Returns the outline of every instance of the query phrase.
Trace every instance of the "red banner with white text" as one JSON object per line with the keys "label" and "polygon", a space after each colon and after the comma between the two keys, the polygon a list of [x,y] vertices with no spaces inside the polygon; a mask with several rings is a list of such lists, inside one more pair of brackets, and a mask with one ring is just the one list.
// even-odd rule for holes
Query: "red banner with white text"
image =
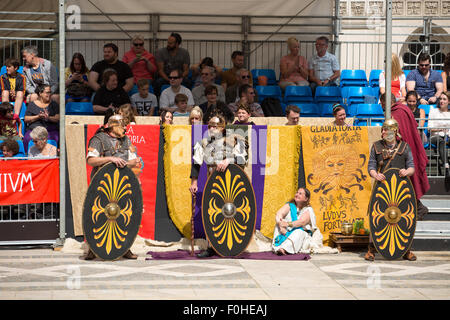
{"label": "red banner with white text", "polygon": [[28,204],[35,203],[42,203],[59,202],[59,159],[47,159],[45,160],[8,160],[0,162],[0,205]]}

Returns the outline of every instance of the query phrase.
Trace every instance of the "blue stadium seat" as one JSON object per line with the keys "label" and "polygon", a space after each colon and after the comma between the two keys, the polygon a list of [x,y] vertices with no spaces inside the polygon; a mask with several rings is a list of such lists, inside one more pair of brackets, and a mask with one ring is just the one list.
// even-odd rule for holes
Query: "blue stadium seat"
{"label": "blue stadium seat", "polygon": [[265,98],[270,97],[278,98],[281,103],[282,99],[282,94],[281,89],[278,85],[275,85],[271,86],[256,86],[255,89],[257,93],[259,103],[261,103]]}
{"label": "blue stadium seat", "polygon": [[314,101],[312,94],[311,88],[308,86],[288,86],[285,88],[284,99],[284,103],[288,104],[292,102],[298,102],[296,103],[304,102],[308,102],[310,103]]}
{"label": "blue stadium seat", "polygon": [[19,66],[18,71],[18,73],[23,74],[23,66]]}
{"label": "blue stadium seat", "polygon": [[344,69],[346,70],[342,70],[340,78],[340,86],[343,87],[350,86],[363,87],[367,87],[368,83],[366,74],[364,70],[352,70]]}
{"label": "blue stadium seat", "polygon": [[383,118],[383,119],[375,119],[370,122],[372,126],[377,125],[381,122],[381,123],[384,121],[384,113],[381,105],[379,104],[357,104],[356,106],[355,104],[356,110],[357,125],[361,126],[362,125],[367,125],[368,123],[368,119],[371,118]]}
{"label": "blue stadium seat", "polygon": [[369,86],[372,87],[379,87],[379,77],[383,70],[376,69],[372,69],[369,76]]}
{"label": "blue stadium seat", "polygon": [[24,121],[24,119],[20,119],[20,120],[22,124],[22,135],[25,136],[26,129],[26,125]]}
{"label": "blue stadium seat", "polygon": [[424,110],[425,112],[426,117],[428,117],[429,113],[431,108],[436,108],[437,105],[433,104],[435,105],[419,105],[419,108]]}
{"label": "blue stadium seat", "polygon": [[19,153],[15,156],[18,157],[25,157],[27,156],[25,152],[24,145],[22,140],[17,140],[17,141],[19,145]]}
{"label": "blue stadium seat", "polygon": [[161,93],[166,89],[170,87],[170,85],[168,84],[163,84],[161,87]]}
{"label": "blue stadium seat", "polygon": [[300,109],[300,116],[303,117],[320,117],[321,115],[320,110],[319,112],[319,107],[317,104],[311,103],[291,103],[294,105],[298,106]]}
{"label": "blue stadium seat", "polygon": [[6,66],[5,65],[1,67],[0,72],[0,76],[6,73],[7,71]]}
{"label": "blue stadium seat", "polygon": [[25,103],[23,101],[22,106],[23,107],[21,107],[19,115],[20,119],[24,119],[24,118],[26,111],[27,107]]}
{"label": "blue stadium seat", "polygon": [[277,83],[276,74],[274,70],[272,69],[252,69],[251,72],[253,80],[253,85],[255,86],[259,85],[258,82],[258,76],[266,76],[268,80],[267,83],[267,85],[276,85]]}
{"label": "blue stadium seat", "polygon": [[318,86],[316,89],[315,93],[315,97],[314,99],[315,103],[327,103],[325,102],[334,103],[342,103],[342,99],[341,88],[339,87],[326,87]]}
{"label": "blue stadium seat", "polygon": [[368,87],[349,87],[348,90],[347,97],[345,98],[347,106],[349,116],[354,116],[356,113],[356,109],[355,105],[367,103],[368,100],[373,100],[374,98],[372,90],[372,88]]}
{"label": "blue stadium seat", "polygon": [[69,115],[94,115],[93,106],[91,102],[69,102],[67,103],[66,104],[66,114]]}
{"label": "blue stadium seat", "polygon": [[403,72],[405,75],[406,78],[411,70],[403,70]]}

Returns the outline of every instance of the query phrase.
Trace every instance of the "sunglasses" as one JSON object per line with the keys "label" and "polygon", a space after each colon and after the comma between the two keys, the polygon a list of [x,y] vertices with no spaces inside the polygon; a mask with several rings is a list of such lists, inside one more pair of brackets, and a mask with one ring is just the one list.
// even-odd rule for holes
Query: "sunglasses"
{"label": "sunglasses", "polygon": [[211,74],[209,73],[201,73],[201,76],[208,76]]}
{"label": "sunglasses", "polygon": [[419,64],[420,67],[426,67],[430,66],[430,64]]}
{"label": "sunglasses", "polygon": [[143,43],[133,43],[134,46],[142,46],[145,44]]}
{"label": "sunglasses", "polygon": [[169,78],[168,76],[169,80],[175,80],[180,78],[182,77],[173,77],[169,76]]}
{"label": "sunglasses", "polygon": [[248,79],[251,77],[248,75],[244,76],[241,76],[242,79]]}

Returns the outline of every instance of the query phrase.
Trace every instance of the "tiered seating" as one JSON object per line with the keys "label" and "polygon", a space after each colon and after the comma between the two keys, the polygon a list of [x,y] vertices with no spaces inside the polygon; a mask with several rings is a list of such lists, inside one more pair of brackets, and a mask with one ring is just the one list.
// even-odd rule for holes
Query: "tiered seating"
{"label": "tiered seating", "polygon": [[310,103],[314,101],[312,94],[311,88],[308,86],[287,86],[285,90],[284,97],[284,103],[288,104],[293,103],[307,102]]}
{"label": "tiered seating", "polygon": [[345,94],[342,94],[345,102],[346,102],[349,116],[354,116],[356,113],[356,104],[362,104],[373,101],[374,97],[372,92],[372,88],[368,87],[348,87]]}
{"label": "tiered seating", "polygon": [[[381,104],[356,104],[356,117],[357,119],[355,124],[359,126],[365,126],[369,125],[374,126],[381,126],[384,121],[384,113]],[[373,118],[380,118],[378,119],[371,119]],[[369,121],[370,118],[370,123]]]}
{"label": "tiered seating", "polygon": [[258,82],[258,76],[266,76],[267,78],[267,85],[277,85],[277,82],[275,70],[271,69],[252,69],[251,72],[253,80],[253,85],[255,86],[259,85]]}
{"label": "tiered seating", "polygon": [[316,90],[314,99],[315,103],[319,104],[324,103],[342,103],[342,98],[341,89],[338,87],[317,87]]}
{"label": "tiered seating", "polygon": [[379,79],[380,75],[383,71],[384,70],[373,69],[375,70],[371,70],[369,77],[369,86],[373,88],[375,87],[379,87]]}
{"label": "tiered seating", "polygon": [[340,86],[343,87],[367,87],[368,83],[366,74],[364,70],[352,70],[344,69],[346,70],[342,70],[340,78]]}
{"label": "tiered seating", "polygon": [[321,113],[317,104],[311,103],[290,103],[297,106],[300,108],[300,116],[303,117],[320,117],[321,115]]}
{"label": "tiered seating", "polygon": [[282,96],[282,92],[280,87],[276,85],[270,85],[272,86],[267,85],[269,86],[256,86],[255,89],[257,93],[259,103],[261,103],[265,98],[270,97],[276,98],[280,100],[281,101],[283,100]]}
{"label": "tiered seating", "polygon": [[[0,70],[0,76],[6,73],[7,71],[6,66],[2,66]],[[19,66],[18,71],[16,72],[23,74],[23,66]]]}
{"label": "tiered seating", "polygon": [[69,115],[94,115],[93,106],[91,102],[69,102],[67,103],[66,104],[66,114]]}

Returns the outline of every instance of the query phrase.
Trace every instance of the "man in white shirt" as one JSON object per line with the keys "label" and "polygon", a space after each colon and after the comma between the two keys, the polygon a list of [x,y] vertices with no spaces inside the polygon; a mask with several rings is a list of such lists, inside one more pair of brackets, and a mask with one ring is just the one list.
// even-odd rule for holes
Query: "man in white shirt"
{"label": "man in white shirt", "polygon": [[179,93],[185,94],[188,98],[188,106],[189,106],[188,110],[195,104],[193,96],[191,91],[187,88],[181,85],[182,80],[183,82],[182,74],[181,70],[177,69],[173,69],[169,75],[170,87],[162,91],[160,98],[159,105],[160,110],[163,111],[165,110],[173,113],[178,108],[175,104],[175,96]]}
{"label": "man in white shirt", "polygon": [[313,95],[315,94],[315,90],[317,86],[337,86],[337,81],[340,76],[340,68],[339,63],[336,57],[332,54],[328,52],[328,43],[329,41],[327,37],[324,36],[317,38],[315,46],[316,48],[316,53],[312,59],[310,59],[308,64],[309,74],[308,81],[310,82],[310,86],[312,90]]}

